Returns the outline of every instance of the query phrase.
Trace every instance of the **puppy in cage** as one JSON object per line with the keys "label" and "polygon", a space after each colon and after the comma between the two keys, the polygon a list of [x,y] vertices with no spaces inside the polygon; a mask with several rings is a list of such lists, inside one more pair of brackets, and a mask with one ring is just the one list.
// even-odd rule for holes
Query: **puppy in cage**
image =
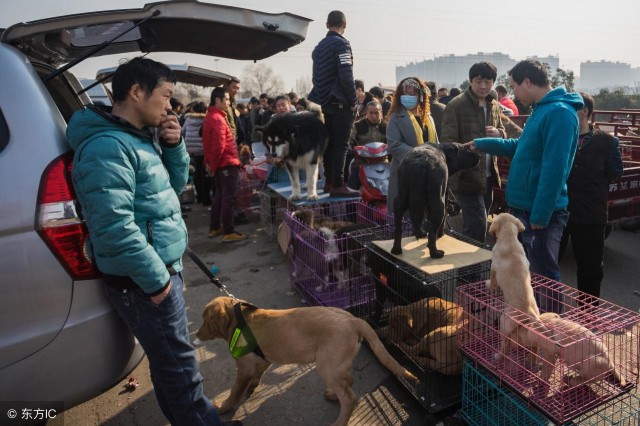
{"label": "puppy in cage", "polygon": [[322,228],[332,231],[335,231],[346,226],[352,225],[355,223],[341,220],[335,220],[324,217],[316,217],[316,213],[311,209],[302,209],[292,213],[293,216],[313,230],[318,231]]}
{"label": "puppy in cage", "polygon": [[544,313],[540,315],[540,319],[551,332],[551,339],[556,343],[552,357],[553,363],[549,364],[545,363],[542,372],[541,378],[547,383],[553,371],[556,359],[561,358],[567,367],[576,371],[577,375],[569,378],[569,386],[575,386],[597,377],[605,378],[610,371],[615,381],[623,387],[626,386],[626,381],[616,369],[612,360],[609,356],[609,352],[601,336],[597,336],[585,327],[573,321],[565,319],[554,313]]}
{"label": "puppy in cage", "polygon": [[460,374],[462,366],[462,356],[457,347],[457,333],[466,325],[466,321],[461,321],[464,309],[456,304],[437,297],[431,297],[403,306],[396,306],[390,309],[388,319],[388,325],[379,330],[379,334],[394,343],[408,355],[424,367],[445,374]]}
{"label": "puppy in cage", "polygon": [[397,344],[403,343],[410,346],[415,345],[430,332],[438,328],[454,324],[459,320],[463,313],[463,309],[455,303],[447,301],[438,297],[430,297],[405,305],[395,306],[389,310],[388,325],[380,329],[379,334],[391,340]]}
{"label": "puppy in cage", "polygon": [[494,360],[499,361],[510,351],[512,342],[516,342],[527,348],[532,349],[534,356],[538,348],[543,348],[545,356],[551,356],[554,350],[552,341],[545,337],[549,330],[540,320],[540,313],[534,296],[529,269],[529,264],[522,246],[518,239],[518,234],[526,229],[521,221],[509,213],[502,213],[495,218],[489,229],[489,233],[494,237],[496,242],[493,248],[490,279],[485,282],[488,289],[494,289],[498,287],[502,290],[505,307],[500,319],[501,348],[500,352],[494,355]]}
{"label": "puppy in cage", "polygon": [[[303,209],[295,212],[291,215],[311,229],[311,234],[302,237],[307,241],[313,241],[319,235],[322,240],[322,253],[323,259],[326,263],[326,267],[320,268],[324,273],[322,284],[317,286],[315,290],[319,292],[330,290],[341,290],[346,288],[349,280],[364,274],[366,267],[364,258],[365,250],[357,250],[348,237],[350,233],[369,227],[370,225],[341,220],[336,220],[326,217],[319,217],[313,209]],[[349,259],[354,253],[357,259]],[[298,252],[294,246],[294,252]]]}
{"label": "puppy in cage", "polygon": [[462,354],[459,349],[457,343],[459,333],[467,327],[468,321],[466,319],[454,324],[437,328],[426,335],[416,345],[412,346],[401,345],[401,348],[411,357],[424,367],[433,371],[448,375],[458,375],[462,373],[463,361]]}

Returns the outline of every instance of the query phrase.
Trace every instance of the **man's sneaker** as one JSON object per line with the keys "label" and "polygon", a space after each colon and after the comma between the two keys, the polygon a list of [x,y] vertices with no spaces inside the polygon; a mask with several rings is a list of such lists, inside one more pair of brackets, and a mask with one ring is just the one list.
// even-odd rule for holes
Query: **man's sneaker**
{"label": "man's sneaker", "polygon": [[248,237],[247,235],[236,232],[231,233],[223,235],[223,242],[233,242],[246,240]]}
{"label": "man's sneaker", "polygon": [[222,234],[223,232],[223,228],[217,228],[219,229],[214,229],[209,231],[208,236],[210,238],[214,238]]}

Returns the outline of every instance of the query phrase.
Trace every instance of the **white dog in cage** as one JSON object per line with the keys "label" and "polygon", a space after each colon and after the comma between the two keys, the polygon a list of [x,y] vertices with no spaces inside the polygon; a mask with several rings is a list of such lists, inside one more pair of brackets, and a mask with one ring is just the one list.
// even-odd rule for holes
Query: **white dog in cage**
{"label": "white dog in cage", "polygon": [[[540,316],[541,321],[551,330],[555,344],[554,358],[561,357],[567,367],[574,369],[578,376],[569,378],[570,387],[600,376],[604,377],[609,370],[616,381],[622,386],[626,386],[626,381],[616,369],[609,355],[608,349],[601,337],[596,335],[588,329],[573,321],[565,319],[554,313],[545,313]],[[543,368],[542,377],[547,382],[554,368]]]}

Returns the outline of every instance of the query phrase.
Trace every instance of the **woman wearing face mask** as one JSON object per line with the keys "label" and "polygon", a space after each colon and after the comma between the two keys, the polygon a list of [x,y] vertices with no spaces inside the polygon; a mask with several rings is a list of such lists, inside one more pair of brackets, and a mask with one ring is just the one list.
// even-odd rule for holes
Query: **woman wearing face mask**
{"label": "woman wearing face mask", "polygon": [[430,114],[429,91],[425,84],[417,77],[410,77],[402,80],[397,86],[391,107],[386,135],[389,152],[392,156],[387,202],[388,214],[393,215],[393,203],[398,192],[397,187],[397,178],[399,166],[406,153],[416,146],[426,143],[438,143],[434,122]]}

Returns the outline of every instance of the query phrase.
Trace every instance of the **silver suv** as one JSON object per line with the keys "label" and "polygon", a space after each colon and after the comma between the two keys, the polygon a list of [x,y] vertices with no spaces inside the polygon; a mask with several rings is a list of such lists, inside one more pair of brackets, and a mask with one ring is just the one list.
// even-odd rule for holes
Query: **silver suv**
{"label": "silver suv", "polygon": [[270,14],[238,8],[189,1],[152,3],[142,8],[66,16],[14,25],[0,34],[0,62],[2,66],[0,92],[0,293],[0,401],[59,401],[66,409],[89,399],[118,382],[141,361],[144,353],[104,296],[100,274],[93,265],[86,227],[79,216],[70,176],[73,155],[65,139],[66,125],[72,114],[92,101],[68,65],[87,57],[132,52],[183,52],[237,59],[260,60],[304,41],[310,20],[289,14]]}

